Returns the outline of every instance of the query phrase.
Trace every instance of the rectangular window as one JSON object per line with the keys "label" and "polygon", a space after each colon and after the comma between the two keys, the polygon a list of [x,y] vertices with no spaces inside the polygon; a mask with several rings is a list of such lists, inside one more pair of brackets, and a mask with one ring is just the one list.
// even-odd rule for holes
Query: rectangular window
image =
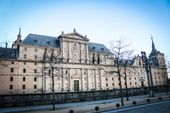
{"label": "rectangular window", "polygon": [[106,78],[106,81],[108,81],[108,78]]}
{"label": "rectangular window", "polygon": [[34,69],[34,73],[37,73],[37,69]]}
{"label": "rectangular window", "polygon": [[27,57],[26,53],[25,55],[24,53],[24,59],[28,58]]}
{"label": "rectangular window", "polygon": [[10,81],[13,81],[13,77],[10,77]]}
{"label": "rectangular window", "polygon": [[106,87],[108,87],[108,83],[106,83]]}
{"label": "rectangular window", "polygon": [[14,68],[11,68],[11,73],[15,72],[14,71]]}
{"label": "rectangular window", "polygon": [[114,83],[112,83],[112,86],[114,86]]}
{"label": "rectangular window", "polygon": [[24,85],[22,85],[22,89],[26,89],[26,86]]}
{"label": "rectangular window", "polygon": [[27,51],[27,47],[25,47],[24,50]]}
{"label": "rectangular window", "polygon": [[37,55],[34,56],[35,60],[37,60]]}
{"label": "rectangular window", "polygon": [[38,78],[34,77],[34,81],[37,81],[37,79]]}
{"label": "rectangular window", "polygon": [[26,79],[27,78],[23,77],[23,81],[26,81]]}
{"label": "rectangular window", "polygon": [[12,90],[13,89],[13,85],[9,85],[11,86],[8,88]]}
{"label": "rectangular window", "polygon": [[26,73],[26,69],[23,69],[23,73]]}
{"label": "rectangular window", "polygon": [[115,78],[112,78],[112,82],[114,79]]}
{"label": "rectangular window", "polygon": [[34,85],[34,89],[37,89],[37,85]]}
{"label": "rectangular window", "polygon": [[11,64],[14,64],[14,61],[12,61]]}
{"label": "rectangular window", "polygon": [[37,65],[37,62],[35,62],[34,65]]}

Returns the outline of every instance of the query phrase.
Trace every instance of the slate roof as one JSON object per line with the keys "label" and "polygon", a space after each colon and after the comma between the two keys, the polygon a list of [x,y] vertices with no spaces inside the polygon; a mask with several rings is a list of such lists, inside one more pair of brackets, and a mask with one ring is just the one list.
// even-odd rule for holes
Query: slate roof
{"label": "slate roof", "polygon": [[99,52],[110,53],[109,49],[104,45],[102,44],[90,42],[89,41],[88,46],[89,51]]}
{"label": "slate roof", "polygon": [[[56,48],[60,47],[59,41],[57,37],[48,36],[42,35],[32,34],[30,34],[20,43],[25,44],[32,45],[41,46],[56,47]],[[108,53],[110,52],[108,48],[106,48],[106,46],[102,44],[89,42],[88,45],[89,51],[99,52],[103,52]]]}
{"label": "slate roof", "polygon": [[18,55],[18,50],[14,48],[6,48],[0,47],[0,58],[11,59],[17,59]]}
{"label": "slate roof", "polygon": [[59,41],[57,37],[48,36],[42,35],[32,34],[30,34],[20,43],[25,44],[38,46],[42,46],[55,47],[57,48],[60,47]]}

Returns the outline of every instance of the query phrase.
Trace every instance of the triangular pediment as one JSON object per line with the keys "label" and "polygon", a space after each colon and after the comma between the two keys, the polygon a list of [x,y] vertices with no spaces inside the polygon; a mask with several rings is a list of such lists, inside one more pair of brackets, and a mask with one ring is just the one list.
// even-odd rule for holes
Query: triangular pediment
{"label": "triangular pediment", "polygon": [[68,38],[78,40],[90,41],[89,40],[87,37],[80,34],[76,32],[71,32],[73,33],[69,33],[60,35],[60,37],[64,38]]}

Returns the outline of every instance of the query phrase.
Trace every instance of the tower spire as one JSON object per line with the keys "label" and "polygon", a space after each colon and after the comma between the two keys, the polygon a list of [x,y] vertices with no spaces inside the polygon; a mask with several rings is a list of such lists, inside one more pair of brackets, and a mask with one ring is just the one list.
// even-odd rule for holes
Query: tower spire
{"label": "tower spire", "polygon": [[151,34],[152,46],[152,50],[155,50],[156,49],[155,46],[152,35]]}
{"label": "tower spire", "polygon": [[155,46],[152,35],[151,35],[152,47],[152,52],[150,53],[154,54],[158,51],[156,49]]}
{"label": "tower spire", "polygon": [[17,39],[20,43],[21,41],[21,36],[22,38],[21,32],[21,28],[19,28],[19,32],[17,36]]}

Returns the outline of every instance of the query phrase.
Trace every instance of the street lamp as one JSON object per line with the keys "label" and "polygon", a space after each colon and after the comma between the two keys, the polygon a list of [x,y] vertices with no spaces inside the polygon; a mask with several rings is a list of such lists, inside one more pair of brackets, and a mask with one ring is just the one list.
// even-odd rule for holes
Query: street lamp
{"label": "street lamp", "polygon": [[142,58],[144,65],[147,76],[148,85],[148,89],[149,95],[150,97],[154,97],[153,88],[152,76],[150,63],[150,59],[147,58],[146,53],[147,52],[141,51]]}

